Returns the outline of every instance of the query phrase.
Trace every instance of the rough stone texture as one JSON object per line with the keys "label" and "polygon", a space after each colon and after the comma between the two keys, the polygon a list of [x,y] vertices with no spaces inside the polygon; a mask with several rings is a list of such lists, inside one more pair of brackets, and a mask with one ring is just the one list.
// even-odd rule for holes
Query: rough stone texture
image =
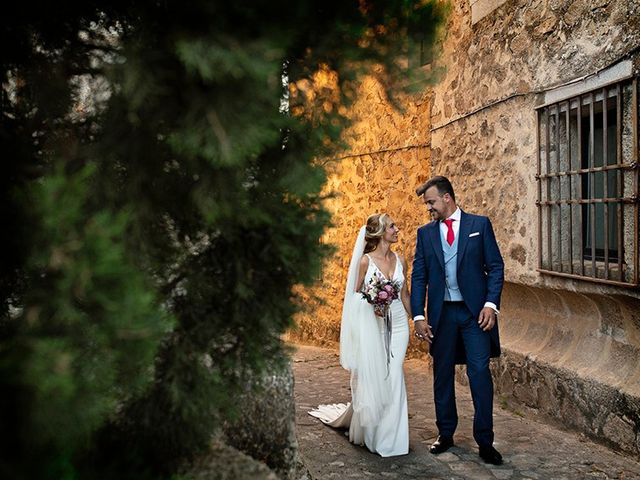
{"label": "rough stone texture", "polygon": [[[431,153],[433,172],[451,177],[462,207],[469,211],[490,216],[505,259],[507,279],[513,282],[562,289],[619,294],[621,289],[537,274],[537,194],[536,117],[535,108],[539,102],[538,93],[584,76],[592,74],[630,55],[637,62],[640,39],[640,5],[634,0],[601,1],[577,0],[509,0],[473,26],[469,1],[452,2],[452,11],[436,67],[443,67],[444,74],[433,90],[431,117],[432,128]],[[630,295],[637,299],[640,295],[637,290]]]}
{"label": "rough stone texture", "polygon": [[469,2],[454,2],[439,63],[447,69],[441,81],[435,88],[432,117],[434,127],[516,93],[525,94],[552,87],[569,80],[593,73],[619,59],[638,45],[639,33],[638,3],[631,0],[608,0],[597,2],[589,0],[510,0],[475,25],[471,24]]}
{"label": "rough stone texture", "polygon": [[[411,264],[414,251],[414,240],[416,228],[428,221],[425,208],[413,190],[431,176],[429,154],[429,98],[427,94],[404,99],[404,112],[395,110],[385,98],[382,87],[372,78],[365,78],[361,86],[359,97],[351,112],[354,122],[345,135],[350,148],[343,157],[329,163],[330,177],[325,193],[336,195],[326,203],[333,216],[333,225],[323,237],[323,243],[335,246],[335,254],[327,260],[318,286],[304,293],[306,310],[297,317],[297,328],[290,333],[288,338],[328,345],[338,341],[343,297],[347,271],[357,233],[370,214],[386,212],[391,215],[401,230],[399,242],[393,248]],[[419,353],[419,344],[412,339],[410,354]]]}
{"label": "rough stone texture", "polygon": [[248,480],[278,480],[278,476],[264,464],[232,447],[227,445],[217,439],[212,444],[210,451],[205,455],[199,458],[180,475],[180,478],[191,480],[235,480],[239,479]]}
{"label": "rough stone texture", "polygon": [[[283,368],[272,366],[261,377],[247,381],[247,393],[238,399],[239,414],[236,420],[231,421],[224,426],[225,440],[229,445],[264,463],[271,469],[276,472],[281,479],[292,480],[297,477],[297,443],[295,433],[295,415],[293,375],[290,364]],[[258,386],[257,393],[252,393],[252,384]]]}
{"label": "rough stone texture", "polygon": [[629,394],[620,389],[577,375],[574,371],[549,365],[539,359],[533,359],[518,353],[505,349],[503,356],[492,365],[497,397],[502,404],[516,411],[526,410],[526,414],[585,433],[593,439],[636,456],[640,456],[638,445],[638,427],[640,423],[640,398]]}

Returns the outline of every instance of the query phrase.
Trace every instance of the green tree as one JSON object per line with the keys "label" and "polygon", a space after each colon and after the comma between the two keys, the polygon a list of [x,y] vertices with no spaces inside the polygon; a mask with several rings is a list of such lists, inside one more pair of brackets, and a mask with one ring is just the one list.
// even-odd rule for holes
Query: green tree
{"label": "green tree", "polygon": [[[360,74],[375,71],[390,93],[414,86],[422,71],[405,66],[415,31],[431,44],[442,10],[438,3],[387,1],[119,2],[31,2],[27,0],[4,8],[0,38],[2,89],[1,234],[0,319],[0,477],[5,478],[133,478],[169,476],[183,460],[203,450],[220,420],[230,415],[244,374],[285,358],[280,338],[299,306],[292,287],[314,281],[325,249],[318,240],[329,221],[320,197],[326,174],[317,159],[331,156],[340,146],[340,133],[347,121],[344,108],[354,99]],[[327,86],[314,81],[322,71],[336,80]]]}

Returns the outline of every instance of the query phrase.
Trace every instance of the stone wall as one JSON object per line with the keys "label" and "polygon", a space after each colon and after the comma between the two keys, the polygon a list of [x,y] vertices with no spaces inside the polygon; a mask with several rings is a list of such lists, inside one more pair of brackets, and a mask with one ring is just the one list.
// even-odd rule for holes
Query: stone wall
{"label": "stone wall", "polygon": [[178,478],[186,480],[235,480],[239,479],[248,480],[280,480],[277,474],[269,469],[265,464],[217,439],[212,442],[211,447],[206,454],[194,460],[192,464],[182,469]]}
{"label": "stone wall", "polygon": [[434,172],[450,176],[463,207],[470,211],[491,216],[505,258],[507,279],[519,283],[545,285],[555,288],[587,289],[600,292],[603,288],[582,282],[569,285],[537,274],[537,253],[536,212],[537,188],[535,178],[537,169],[535,108],[539,93],[564,83],[599,71],[638,49],[640,45],[640,6],[634,1],[509,0],[473,26],[468,1],[455,1],[440,61],[446,72],[434,89],[432,112],[432,155]]}
{"label": "stone wall", "polygon": [[235,400],[238,411],[237,417],[227,421],[223,426],[223,435],[221,439],[230,447],[238,450],[258,461],[263,463],[282,480],[293,480],[299,478],[297,450],[298,446],[295,431],[294,379],[291,365],[284,361],[282,366],[276,363],[269,364],[260,376],[251,376],[245,379],[245,393]]}
{"label": "stone wall", "polygon": [[536,111],[548,90],[597,73],[623,61],[632,64],[636,76],[640,43],[640,4],[629,0],[508,0],[474,24],[468,1],[455,1],[439,61],[446,71],[432,93],[432,166],[434,172],[451,178],[462,208],[490,216],[505,260],[507,285],[504,290],[500,323],[504,355],[493,367],[497,396],[513,408],[535,412],[635,455],[640,455],[638,432],[640,428],[640,316],[640,290],[543,275],[538,272],[537,192]]}

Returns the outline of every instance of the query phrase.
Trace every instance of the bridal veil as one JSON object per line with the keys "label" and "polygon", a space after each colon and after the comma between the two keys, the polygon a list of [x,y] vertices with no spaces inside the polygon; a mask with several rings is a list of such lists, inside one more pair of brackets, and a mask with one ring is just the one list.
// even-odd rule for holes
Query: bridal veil
{"label": "bridal veil", "polygon": [[356,285],[360,261],[364,253],[366,229],[364,225],[359,231],[353,251],[348,272],[343,306],[340,341],[340,364],[351,373],[352,408],[362,426],[372,426],[378,423],[391,398],[390,385],[388,379],[386,356],[382,333],[383,328],[382,319],[375,316],[372,305],[368,304],[359,292],[361,285]]}

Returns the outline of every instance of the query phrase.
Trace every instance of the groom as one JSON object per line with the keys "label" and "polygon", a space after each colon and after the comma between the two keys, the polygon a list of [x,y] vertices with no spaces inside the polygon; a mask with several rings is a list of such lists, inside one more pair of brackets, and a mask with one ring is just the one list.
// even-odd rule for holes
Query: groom
{"label": "groom", "polygon": [[[444,452],[454,445],[453,437],[458,421],[454,388],[455,364],[466,364],[474,408],[473,436],[479,447],[479,455],[485,462],[497,465],[502,463],[502,456],[493,446],[493,386],[488,360],[500,354],[497,317],[504,277],[504,265],[490,221],[487,217],[464,213],[456,204],[454,191],[449,179],[437,175],[415,191],[422,198],[434,221],[418,229],[416,250],[413,265],[411,288],[411,304],[416,336],[431,343],[430,352],[433,358],[436,422],[439,432],[438,438],[430,448],[430,453],[437,454]],[[426,294],[428,295],[427,320],[424,315]]]}

